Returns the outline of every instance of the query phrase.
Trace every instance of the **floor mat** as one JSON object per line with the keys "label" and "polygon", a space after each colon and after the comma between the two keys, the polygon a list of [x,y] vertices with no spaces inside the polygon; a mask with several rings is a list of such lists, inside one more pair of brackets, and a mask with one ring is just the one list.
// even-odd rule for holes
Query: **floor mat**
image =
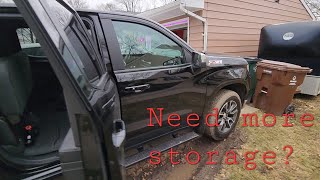
{"label": "floor mat", "polygon": [[39,123],[37,125],[39,129],[39,133],[37,137],[34,139],[34,143],[26,148],[24,152],[25,157],[26,156],[30,156],[46,154],[58,150],[62,142],[70,127],[69,121],[68,119],[68,115],[66,111],[56,112],[48,112],[42,111],[44,112],[33,112],[34,115],[39,119]]}

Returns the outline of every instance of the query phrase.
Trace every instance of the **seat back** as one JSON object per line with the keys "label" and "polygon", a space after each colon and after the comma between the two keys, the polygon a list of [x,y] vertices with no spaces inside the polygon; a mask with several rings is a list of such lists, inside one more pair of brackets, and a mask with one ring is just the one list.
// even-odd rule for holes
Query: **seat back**
{"label": "seat back", "polygon": [[10,117],[11,116],[18,116],[22,115],[26,107],[26,105],[32,90],[32,78],[30,65],[28,57],[26,54],[20,51],[19,52],[7,57],[0,57],[0,112],[6,116]]}

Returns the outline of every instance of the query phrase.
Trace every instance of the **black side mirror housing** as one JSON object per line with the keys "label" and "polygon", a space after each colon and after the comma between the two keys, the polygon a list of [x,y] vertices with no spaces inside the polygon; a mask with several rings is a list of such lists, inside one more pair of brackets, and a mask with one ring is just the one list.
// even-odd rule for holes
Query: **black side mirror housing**
{"label": "black side mirror housing", "polygon": [[193,52],[192,53],[192,63],[194,67],[201,68],[203,66],[201,54],[195,51]]}

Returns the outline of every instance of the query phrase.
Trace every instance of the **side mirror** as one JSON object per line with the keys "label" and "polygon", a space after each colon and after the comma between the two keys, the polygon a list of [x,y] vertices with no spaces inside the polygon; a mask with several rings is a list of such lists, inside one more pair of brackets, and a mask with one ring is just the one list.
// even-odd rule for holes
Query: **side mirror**
{"label": "side mirror", "polygon": [[197,52],[193,51],[195,52],[192,52],[192,61],[193,65],[198,66],[200,67],[201,65],[201,55]]}
{"label": "side mirror", "polygon": [[194,67],[202,68],[200,67],[206,67],[207,56],[205,54],[197,52],[192,52],[192,63]]}
{"label": "side mirror", "polygon": [[199,52],[195,51],[193,51],[192,54],[192,59],[194,60],[200,58],[201,58],[201,56]]}

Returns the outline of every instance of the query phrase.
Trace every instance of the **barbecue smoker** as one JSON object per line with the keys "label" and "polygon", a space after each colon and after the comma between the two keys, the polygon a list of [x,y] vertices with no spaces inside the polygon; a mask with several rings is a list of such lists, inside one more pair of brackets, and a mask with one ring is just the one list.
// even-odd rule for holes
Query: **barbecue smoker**
{"label": "barbecue smoker", "polygon": [[258,58],[271,60],[285,62],[298,65],[304,67],[308,67],[313,69],[312,74],[307,75],[303,83],[300,87],[301,93],[316,96],[320,93],[320,22],[314,21],[307,21],[303,22],[299,22],[265,26],[261,31]]}

